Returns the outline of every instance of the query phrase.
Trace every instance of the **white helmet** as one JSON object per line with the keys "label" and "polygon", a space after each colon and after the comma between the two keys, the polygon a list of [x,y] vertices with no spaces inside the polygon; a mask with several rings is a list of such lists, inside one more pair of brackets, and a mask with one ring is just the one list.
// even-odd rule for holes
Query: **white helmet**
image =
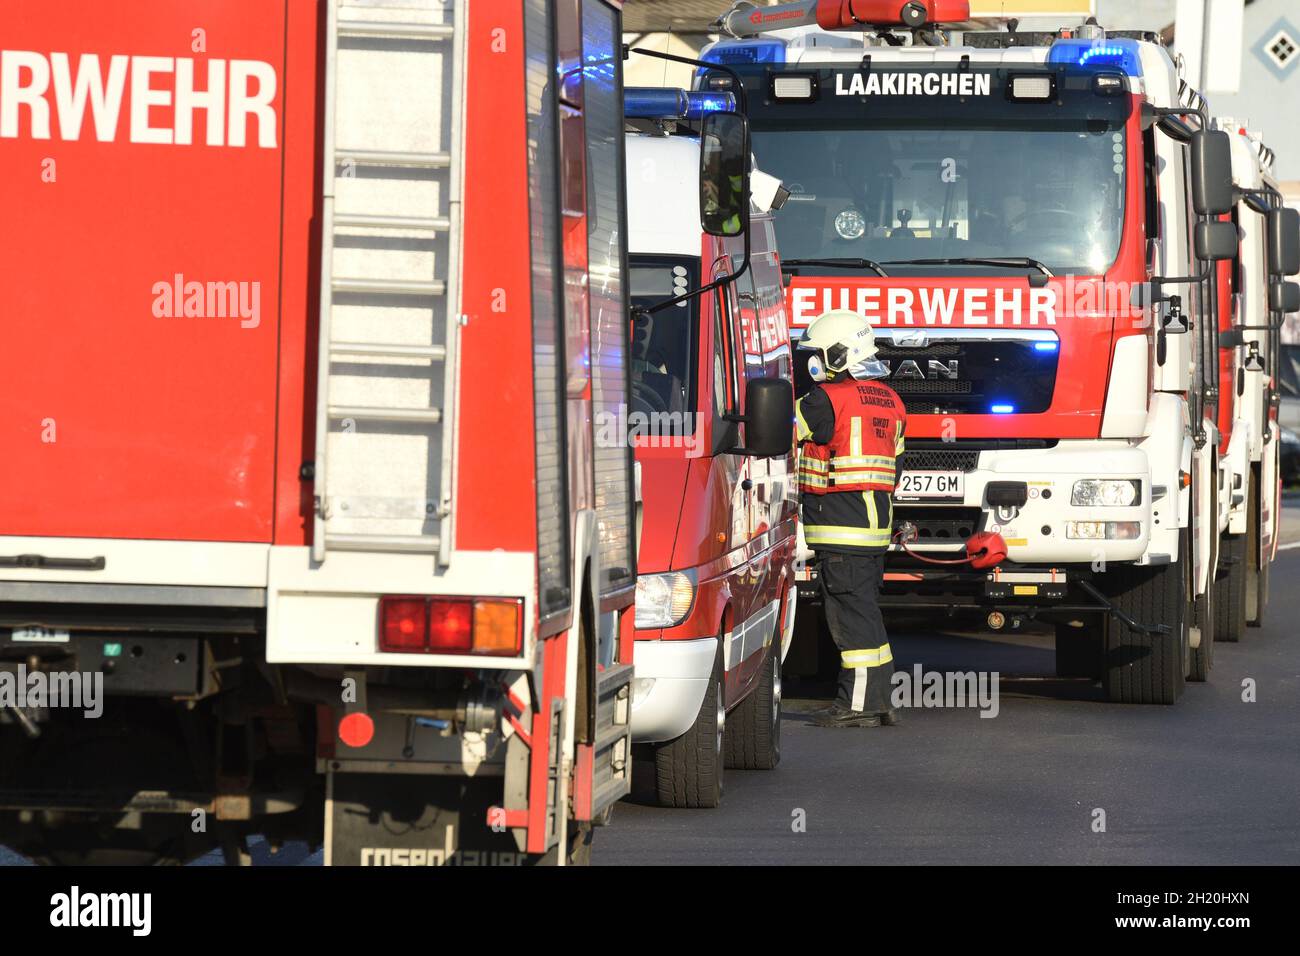
{"label": "white helmet", "polygon": [[887,366],[875,358],[877,351],[873,328],[863,316],[856,312],[841,309],[826,312],[814,319],[797,347],[815,352],[808,360],[808,370],[814,381],[824,382],[832,374],[847,373],[856,379],[878,378],[888,374]]}

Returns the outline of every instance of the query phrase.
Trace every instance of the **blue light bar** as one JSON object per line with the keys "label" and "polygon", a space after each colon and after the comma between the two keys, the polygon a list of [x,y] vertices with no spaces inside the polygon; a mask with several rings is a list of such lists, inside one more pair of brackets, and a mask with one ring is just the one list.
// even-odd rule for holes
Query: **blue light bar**
{"label": "blue light bar", "polygon": [[994,404],[990,406],[990,412],[994,414],[1010,414],[1015,412],[1015,406],[1010,404]]}
{"label": "blue light bar", "polygon": [[700,60],[727,65],[765,63],[784,63],[786,59],[786,45],[784,41],[776,39],[720,40],[701,53]]}
{"label": "blue light bar", "polygon": [[685,116],[687,108],[686,92],[680,89],[668,88],[626,87],[624,91],[624,112],[626,117],[645,118],[675,118]]}
{"label": "blue light bar", "polygon": [[1034,350],[1042,352],[1053,352],[1057,351],[1059,347],[1059,343],[1054,341],[1042,341],[1034,343]]}
{"label": "blue light bar", "polygon": [[687,93],[688,105],[686,117],[690,119],[698,119],[709,113],[722,112],[732,112],[736,110],[735,96],[731,92],[701,91],[692,91]]}
{"label": "blue light bar", "polygon": [[1142,77],[1139,49],[1136,41],[1125,38],[1099,41],[1075,39],[1061,39],[1054,42],[1049,50],[1048,63],[1072,65],[1097,70],[1118,70],[1131,77]]}
{"label": "blue light bar", "polygon": [[674,88],[628,87],[624,91],[624,115],[630,118],[657,119],[698,119],[709,113],[735,111],[735,97],[727,92],[686,91]]}

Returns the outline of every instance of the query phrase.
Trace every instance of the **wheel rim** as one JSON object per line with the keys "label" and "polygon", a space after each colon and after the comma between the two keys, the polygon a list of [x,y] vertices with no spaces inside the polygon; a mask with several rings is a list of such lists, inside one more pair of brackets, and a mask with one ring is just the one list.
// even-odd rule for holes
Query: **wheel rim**
{"label": "wheel rim", "polygon": [[[782,685],[781,664],[778,656],[773,657],[773,670],[772,693],[773,702],[772,709],[772,719],[775,726],[779,727],[782,697]],[[778,653],[774,648],[773,654]]]}
{"label": "wheel rim", "polygon": [[772,708],[772,727],[771,736],[774,759],[779,759],[781,748],[781,721],[782,681],[780,651],[780,643],[772,647],[772,667],[773,671],[772,690],[773,703]]}

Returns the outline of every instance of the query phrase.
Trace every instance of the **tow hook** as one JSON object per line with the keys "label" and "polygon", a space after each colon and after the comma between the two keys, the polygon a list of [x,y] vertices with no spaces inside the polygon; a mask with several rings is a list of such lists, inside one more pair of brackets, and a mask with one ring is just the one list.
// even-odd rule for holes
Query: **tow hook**
{"label": "tow hook", "polygon": [[1120,610],[1095,587],[1091,582],[1084,580],[1079,580],[1079,587],[1090,595],[1110,613],[1123,623],[1131,630],[1139,633],[1150,634],[1167,634],[1171,632],[1171,627],[1166,624],[1149,625],[1138,622],[1124,612]]}

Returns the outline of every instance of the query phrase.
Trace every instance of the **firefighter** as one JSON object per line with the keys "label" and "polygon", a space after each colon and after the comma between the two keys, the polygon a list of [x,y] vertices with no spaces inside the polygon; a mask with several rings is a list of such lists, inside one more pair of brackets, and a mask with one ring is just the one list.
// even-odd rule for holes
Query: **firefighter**
{"label": "firefighter", "polygon": [[892,655],[878,602],[886,551],[890,543],[896,460],[904,446],[905,410],[896,393],[880,380],[889,370],[877,357],[873,329],[863,316],[849,310],[834,310],[814,319],[799,347],[810,351],[806,367],[815,385],[796,403],[796,425],[801,447],[798,475],[806,542],[818,554],[824,610],[831,634],[842,655],[836,701],[814,719],[819,726],[869,727],[898,724],[898,713],[890,705]]}

